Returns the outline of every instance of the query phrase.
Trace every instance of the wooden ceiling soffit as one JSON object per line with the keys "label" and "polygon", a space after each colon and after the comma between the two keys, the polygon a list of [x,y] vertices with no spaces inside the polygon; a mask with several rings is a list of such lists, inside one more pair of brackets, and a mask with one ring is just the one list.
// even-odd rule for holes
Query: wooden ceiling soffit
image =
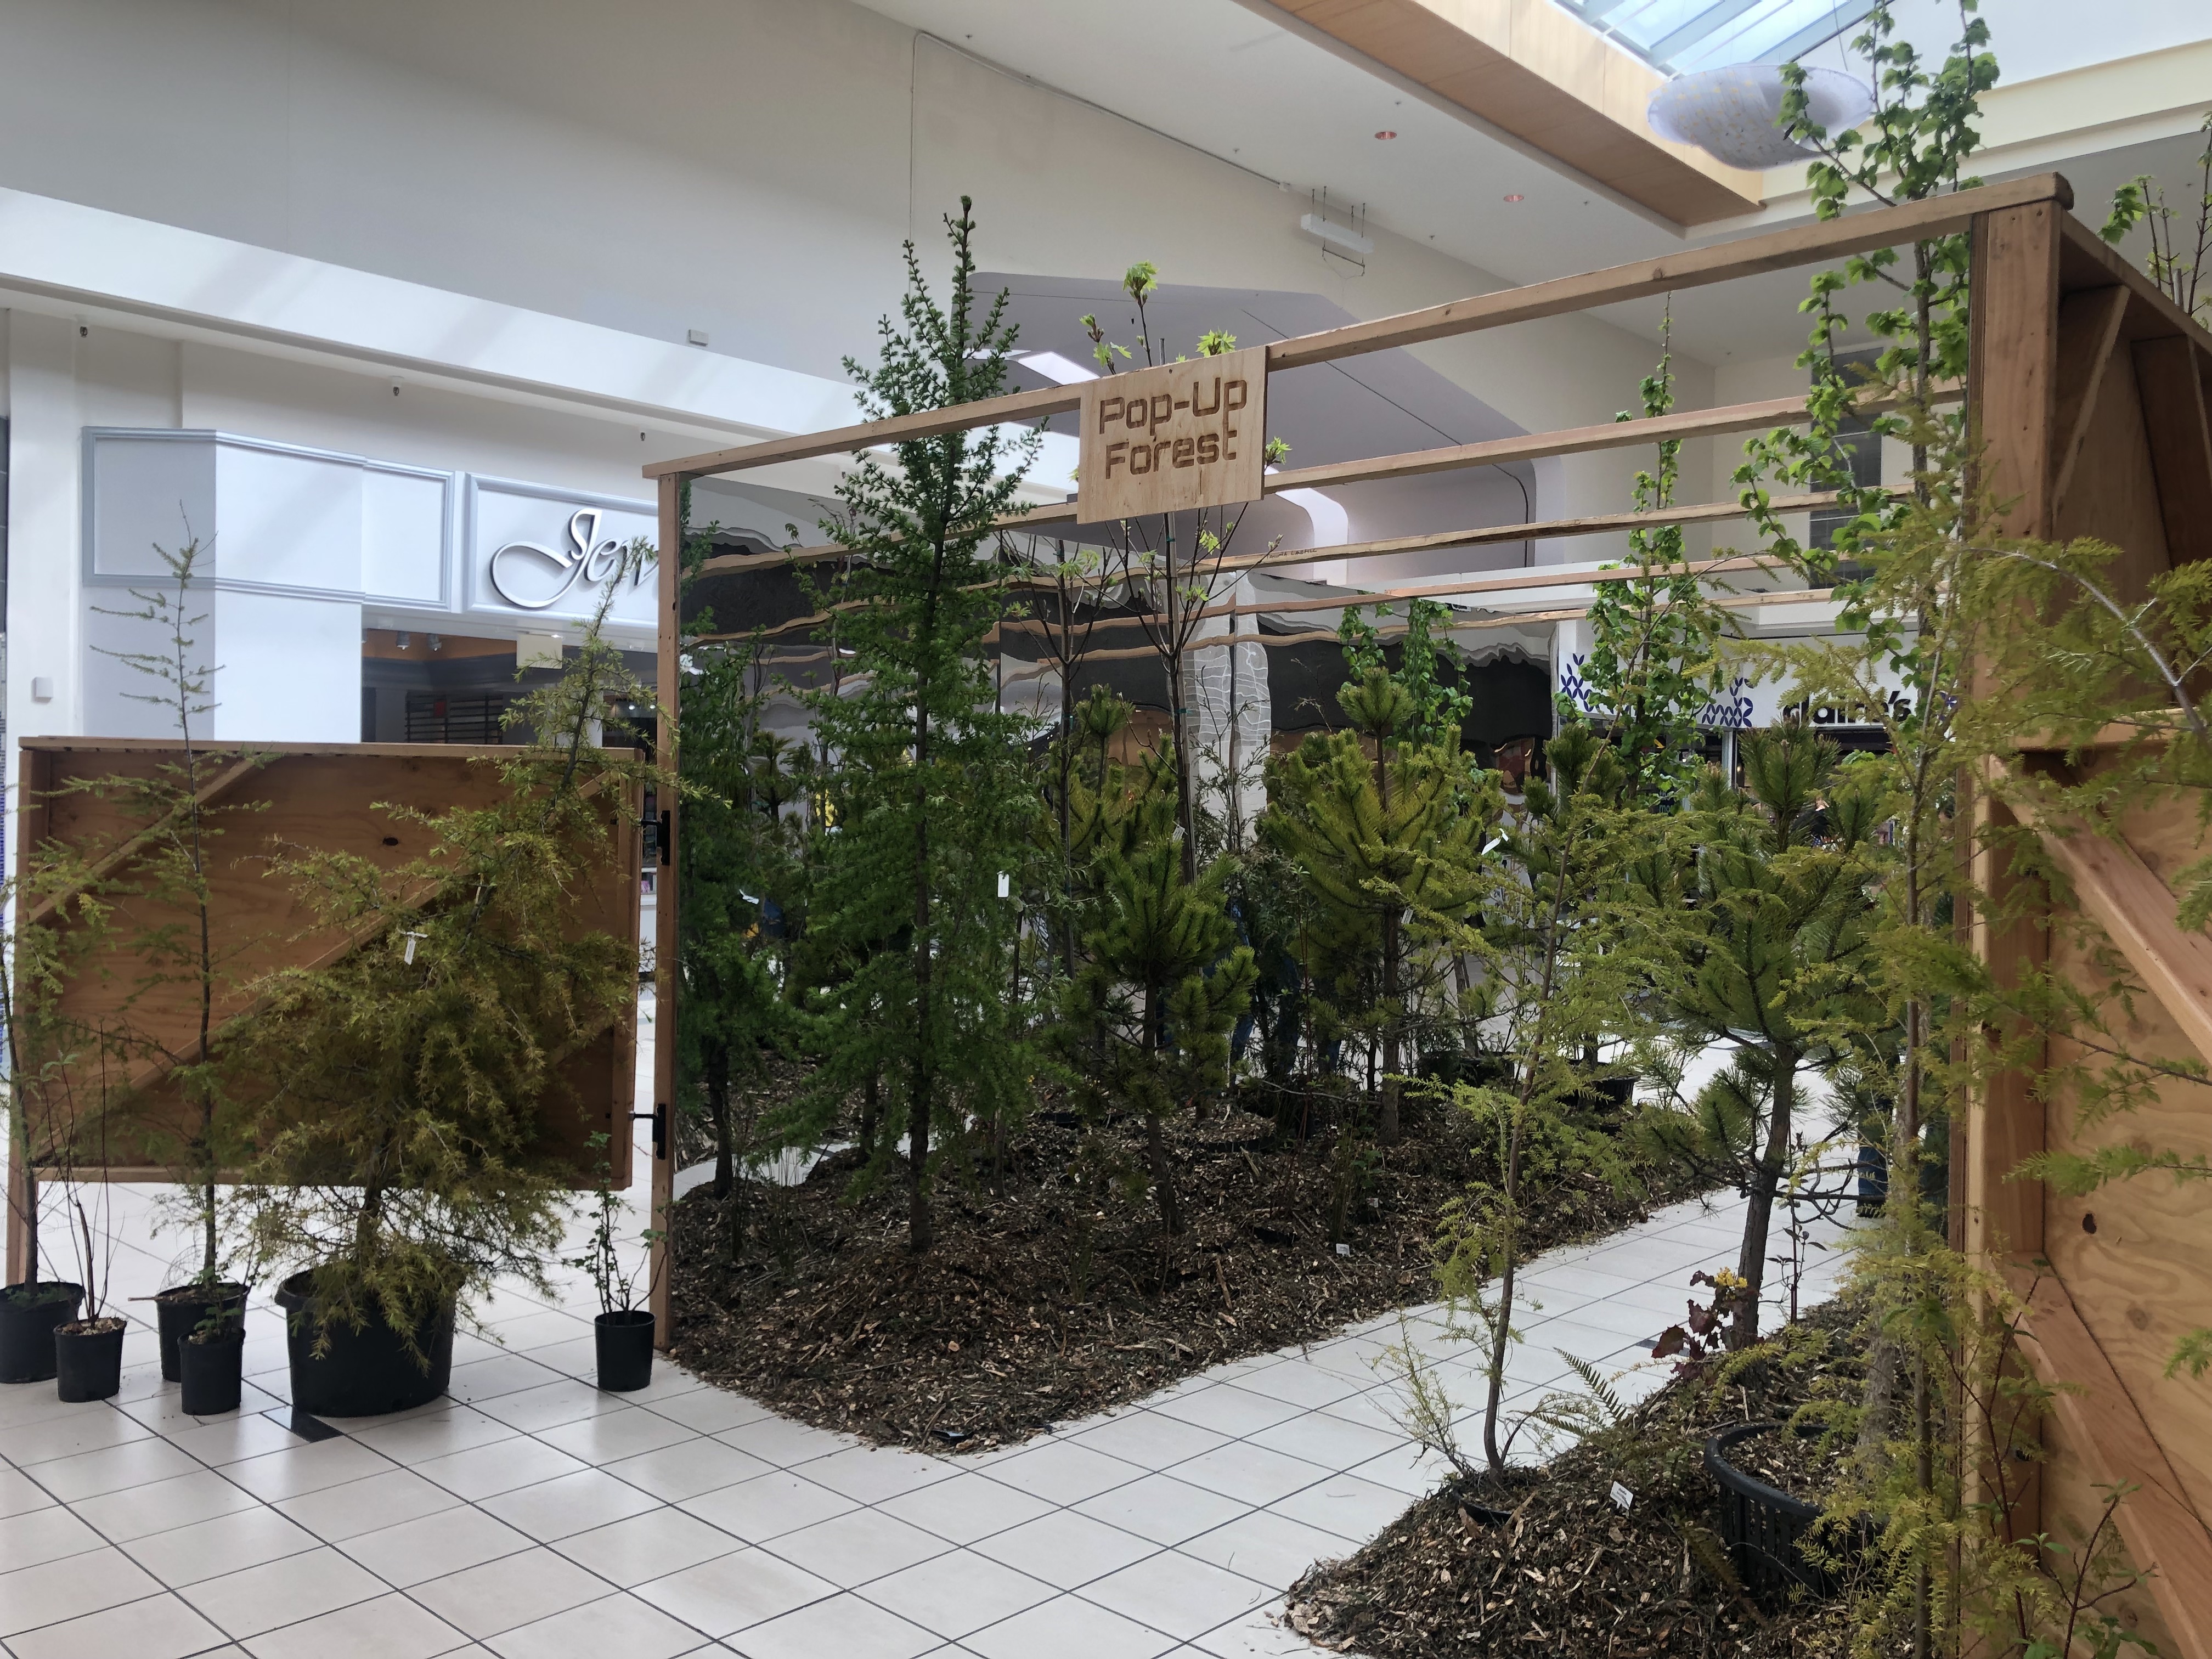
{"label": "wooden ceiling soffit", "polygon": [[1747,214],[1761,205],[1761,173],[1728,167],[1698,149],[1661,140],[1645,124],[1645,105],[1666,76],[1547,0],[1269,0],[1267,5],[1632,201],[1680,226],[1694,226]]}

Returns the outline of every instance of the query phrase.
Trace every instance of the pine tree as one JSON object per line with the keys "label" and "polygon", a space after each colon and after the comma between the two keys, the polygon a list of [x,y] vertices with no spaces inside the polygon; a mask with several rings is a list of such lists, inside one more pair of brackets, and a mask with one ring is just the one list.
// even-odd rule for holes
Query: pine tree
{"label": "pine tree", "polygon": [[[778,1119],[783,1133],[819,1138],[846,1096],[880,1077],[903,1109],[907,1140],[909,1248],[919,1253],[932,1246],[932,1136],[962,1127],[965,1098],[1031,1069],[1023,1046],[1006,1041],[1005,906],[998,880],[1023,868],[1039,807],[1024,751],[1030,722],[995,712],[983,646],[1006,609],[1005,570],[988,551],[995,521],[1010,511],[1036,441],[983,428],[898,443],[895,465],[864,454],[838,487],[845,514],[823,526],[853,557],[854,568],[836,582],[844,687],[809,695],[815,732],[837,768],[830,793],[837,813],[814,895],[813,930],[854,966],[850,981],[823,996],[824,1060],[815,1087]],[[933,300],[909,242],[902,325],[884,318],[878,367],[846,361],[871,420],[956,405],[1002,392],[1013,331],[1002,321],[1006,295],[979,309],[969,200],[946,222],[954,266],[945,306]]]}
{"label": "pine tree", "polygon": [[[602,632],[605,598],[580,651],[556,682],[518,702],[507,718],[532,740],[483,764],[498,771],[501,794],[486,806],[381,809],[424,845],[422,854],[388,870],[358,854],[307,848],[281,850],[270,863],[318,927],[362,943],[331,961],[272,971],[247,987],[252,1006],[220,1051],[255,1152],[246,1194],[252,1237],[265,1256],[307,1268],[322,1330],[380,1321],[411,1344],[417,1325],[496,1274],[542,1286],[559,1240],[572,1170],[558,1157],[544,1125],[576,1109],[563,1068],[636,1006],[635,941],[570,927],[576,872],[604,870],[617,855],[620,802],[654,775],[634,750],[597,743],[609,707],[647,698]],[[623,580],[646,551],[634,545],[610,584]]]}
{"label": "pine tree", "polygon": [[1875,832],[1886,813],[1878,774],[1869,768],[1838,768],[1834,745],[1798,727],[1774,727],[1747,735],[1743,749],[1746,788],[1737,792],[1713,775],[1680,819],[1680,841],[1635,863],[1623,901],[1641,968],[1686,1052],[1727,1044],[1735,1060],[1693,1100],[1658,1106],[1642,1120],[1643,1137],[1656,1152],[1738,1186],[1748,1198],[1729,1343],[1740,1349],[1756,1340],[1771,1212],[1803,1121],[1800,1101],[1806,1077],[1840,1058],[1863,1053],[1869,1034],[1886,1030],[1887,1016],[1875,988],[1871,885]]}
{"label": "pine tree", "polygon": [[1617,805],[1624,781],[1617,756],[1584,724],[1569,726],[1547,746],[1549,776],[1530,772],[1522,808],[1505,819],[1499,860],[1486,870],[1481,939],[1513,1068],[1508,1081],[1494,1085],[1455,1085],[1454,1103],[1472,1117],[1493,1153],[1494,1176],[1477,1182],[1445,1212],[1440,1243],[1440,1280],[1455,1311],[1473,1314],[1485,1341],[1484,1452],[1492,1474],[1504,1474],[1505,1445],[1498,1431],[1522,1262],[1526,1254],[1530,1186],[1613,1163],[1609,1139],[1578,1121],[1585,1082],[1577,1061],[1583,1042],[1621,1003],[1629,965],[1624,952],[1605,950],[1601,902],[1616,883],[1623,854]]}
{"label": "pine tree", "polygon": [[687,650],[682,697],[684,851],[678,871],[681,930],[677,1028],[679,1098],[704,1105],[715,1145],[714,1195],[728,1205],[726,1247],[733,1259],[741,1251],[744,1221],[737,1177],[750,1140],[748,1127],[735,1121],[734,1097],[765,1075],[767,1055],[796,1036],[795,1012],[784,994],[789,971],[786,946],[800,909],[796,890],[803,873],[793,844],[799,831],[781,813],[793,788],[779,750],[765,747],[760,720],[769,695],[758,647],[700,644]]}
{"label": "pine tree", "polygon": [[1123,834],[1104,842],[1097,856],[1099,896],[1085,945],[1090,960],[1070,990],[1071,1027],[1097,1056],[1091,1085],[1109,1102],[1139,1111],[1146,1119],[1147,1158],[1164,1234],[1179,1236],[1186,1226],[1162,1132],[1165,1115],[1220,1085],[1225,1078],[1229,1033],[1248,1005],[1256,972],[1249,948],[1238,944],[1222,892],[1231,866],[1218,859],[1188,881],[1175,820],[1176,796],[1163,786],[1170,772],[1136,799],[1122,821]]}
{"label": "pine tree", "polygon": [[1385,1146],[1401,1137],[1401,1078],[1413,999],[1435,981],[1462,946],[1467,921],[1480,896],[1479,863],[1482,842],[1500,805],[1495,788],[1461,755],[1456,726],[1445,726],[1437,741],[1413,740],[1423,711],[1413,691],[1378,664],[1338,692],[1349,728],[1308,740],[1273,768],[1270,810],[1261,832],[1302,872],[1340,954],[1373,961],[1375,1000],[1364,1019],[1380,1041],[1382,1073],[1377,1132]]}

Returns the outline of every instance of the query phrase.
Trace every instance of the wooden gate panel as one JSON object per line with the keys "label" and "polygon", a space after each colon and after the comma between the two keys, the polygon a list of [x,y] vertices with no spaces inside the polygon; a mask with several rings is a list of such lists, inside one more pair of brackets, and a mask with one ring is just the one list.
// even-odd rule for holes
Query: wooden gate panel
{"label": "wooden gate panel", "polygon": [[[423,854],[429,833],[404,815],[492,805],[506,790],[495,763],[515,751],[454,745],[356,744],[209,749],[207,775],[225,786],[207,797],[222,833],[210,842],[210,876],[221,977],[215,1026],[246,1011],[251,982],[275,968],[327,963],[376,941],[321,926],[269,867],[269,855],[279,846],[351,854],[388,872]],[[149,1126],[153,1134],[133,1136],[126,1126],[107,1139],[98,1171],[80,1153],[72,1164],[80,1175],[149,1181],[169,1177],[152,1152],[163,1130],[173,1137],[191,1118],[168,1073],[198,1057],[198,988],[179,981],[148,987],[137,960],[112,948],[69,981],[62,1010],[88,1019],[125,1020],[141,1044],[121,1081],[134,1097],[124,1123]],[[150,776],[181,758],[175,745],[157,740],[25,738],[21,746],[20,846],[34,868],[40,845],[57,842],[112,855],[109,874],[127,890],[131,840],[142,827],[116,799],[66,788],[74,781]],[[610,1133],[618,1183],[627,1185],[636,1048],[634,1012],[592,1041],[560,1069],[579,1110],[554,1110],[541,1127],[549,1145],[578,1169],[580,1183],[596,1178],[591,1135]],[[596,930],[635,943],[639,919],[640,801],[608,800],[615,823],[608,867],[578,873],[566,929],[573,936]],[[114,901],[120,932],[195,922],[193,911],[127,893]]]}

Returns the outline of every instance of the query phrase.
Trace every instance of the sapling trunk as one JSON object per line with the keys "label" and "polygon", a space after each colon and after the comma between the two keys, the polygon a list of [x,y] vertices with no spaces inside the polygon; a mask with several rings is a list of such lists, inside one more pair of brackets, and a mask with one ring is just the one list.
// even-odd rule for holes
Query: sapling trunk
{"label": "sapling trunk", "polygon": [[[1170,1237],[1181,1235],[1183,1223],[1170,1162],[1164,1144],[1161,1115],[1148,1093],[1145,1107],[1147,1162],[1152,1176],[1164,1233]],[[1156,1066],[1164,1023],[1165,991],[1162,987],[1147,988],[1144,1025],[1147,1071]],[[1148,1080],[1148,1090],[1154,1085]]]}
{"label": "sapling trunk", "polygon": [[730,1059],[726,1043],[712,1040],[704,1045],[704,1079],[715,1139],[715,1166],[712,1189],[716,1200],[728,1200],[735,1177],[732,1127]]}
{"label": "sapling trunk", "polygon": [[1743,1281],[1729,1334],[1729,1346],[1735,1351],[1747,1347],[1758,1340],[1765,1255],[1774,1203],[1788,1156],[1794,1111],[1794,1093],[1800,1056],[1795,1048],[1778,1042],[1773,1050],[1770,1119],[1765,1146],[1748,1171],[1746,1221],[1737,1273]]}

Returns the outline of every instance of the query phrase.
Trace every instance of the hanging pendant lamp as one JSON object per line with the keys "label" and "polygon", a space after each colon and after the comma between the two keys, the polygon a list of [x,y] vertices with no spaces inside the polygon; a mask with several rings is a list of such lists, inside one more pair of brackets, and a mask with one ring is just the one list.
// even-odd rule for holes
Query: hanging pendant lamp
{"label": "hanging pendant lamp", "polygon": [[[1776,124],[1785,90],[1779,65],[1749,64],[1698,71],[1674,77],[1654,92],[1647,108],[1647,123],[1662,138],[1701,148],[1731,167],[1758,170],[1801,161],[1814,152],[1792,141]],[[1851,76],[1833,70],[1809,69],[1804,72],[1810,119],[1832,135],[1855,126],[1872,111],[1872,100],[1867,88]]]}

